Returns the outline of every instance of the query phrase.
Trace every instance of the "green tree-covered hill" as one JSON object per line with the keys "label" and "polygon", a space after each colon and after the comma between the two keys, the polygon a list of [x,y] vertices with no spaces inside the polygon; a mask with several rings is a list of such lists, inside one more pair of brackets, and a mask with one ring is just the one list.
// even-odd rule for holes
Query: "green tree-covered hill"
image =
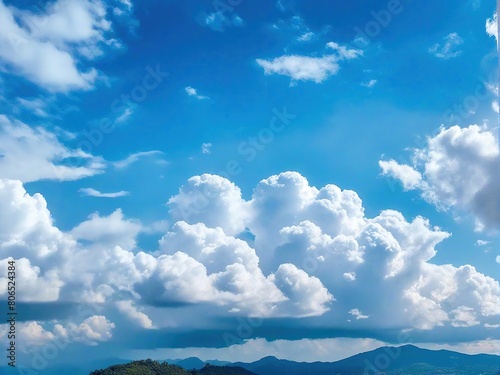
{"label": "green tree-covered hill", "polygon": [[160,362],[149,359],[146,360],[136,361],[126,364],[114,365],[102,370],[97,370],[90,373],[90,375],[256,375],[253,373],[240,367],[219,366],[207,365],[199,370],[186,370],[179,366]]}

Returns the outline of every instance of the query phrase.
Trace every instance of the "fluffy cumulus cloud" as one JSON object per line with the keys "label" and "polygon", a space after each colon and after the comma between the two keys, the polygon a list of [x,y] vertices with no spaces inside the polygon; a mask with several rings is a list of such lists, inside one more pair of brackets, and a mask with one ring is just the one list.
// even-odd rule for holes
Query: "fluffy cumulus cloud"
{"label": "fluffy cumulus cloud", "polygon": [[79,342],[91,346],[96,345],[100,342],[109,341],[112,337],[115,324],[108,320],[105,316],[99,315],[93,315],[79,324],[71,322],[65,325],[57,324],[53,325],[52,329],[44,328],[39,322],[34,321],[23,323],[19,323],[19,341],[23,350],[30,349],[30,348],[44,345],[52,341],[56,341],[61,348],[69,343],[74,342]]}
{"label": "fluffy cumulus cloud", "polygon": [[334,54],[325,55],[321,57],[314,57],[298,55],[286,55],[269,60],[263,59],[256,59],[257,64],[263,68],[266,75],[278,74],[287,76],[291,78],[294,85],[296,81],[313,81],[317,83],[321,83],[331,76],[337,74],[340,68],[339,62],[343,60],[348,60],[356,58],[362,55],[362,51],[345,47],[333,42],[326,43],[328,48],[334,50]]}
{"label": "fluffy cumulus cloud", "polygon": [[[139,162],[142,158],[156,157],[157,156],[163,155],[163,152],[162,152],[158,150],[152,150],[150,151],[145,151],[134,153],[130,155],[124,159],[112,162],[112,164],[115,168],[120,169],[124,169],[135,163]],[[157,162],[165,162],[164,160],[158,159]]]}
{"label": "fluffy cumulus cloud", "polygon": [[[204,175],[191,177],[184,186],[182,186],[178,194],[170,199],[168,203],[171,215],[175,221],[185,221],[189,223],[196,223],[201,221],[211,227],[221,227],[228,234],[233,235],[242,232],[245,228],[245,222],[249,214],[248,203],[243,200],[241,196],[241,190],[235,185],[226,179],[221,177],[207,174],[202,174]],[[232,219],[227,220],[228,216]]]}
{"label": "fluffy cumulus cloud", "polygon": [[[440,326],[450,329],[491,329],[500,314],[500,287],[497,281],[479,272],[472,266],[438,265],[431,263],[438,244],[450,235],[431,224],[425,218],[417,217],[409,221],[398,211],[387,210],[372,218],[366,217],[361,199],[355,192],[330,185],[319,188],[310,185],[306,178],[295,172],[285,172],[260,181],[249,200],[242,199],[240,188],[222,177],[208,174],[192,177],[168,202],[174,222],[160,240],[156,251],[147,253],[137,248],[136,237],[142,229],[140,222],[125,218],[120,209],[107,216],[95,214],[66,234],[55,227],[43,198],[40,194],[28,195],[19,181],[3,180],[0,184],[0,211],[7,213],[0,218],[0,263],[16,258],[20,279],[18,295],[22,302],[73,303],[93,306],[93,310],[77,321],[67,320],[31,323],[26,329],[33,345],[55,337],[69,337],[71,342],[92,345],[112,339],[112,331],[119,328],[119,321],[131,322],[139,329],[154,329],[167,327],[159,311],[166,308],[196,314],[203,310],[211,316],[226,317],[284,318],[325,317],[332,324],[354,328],[415,328],[427,330]],[[0,298],[6,295],[7,273],[0,271]],[[119,313],[120,318],[111,322],[106,316]],[[185,324],[176,313],[173,324]]]}
{"label": "fluffy cumulus cloud", "polygon": [[79,149],[70,149],[63,144],[54,133],[41,127],[33,128],[19,121],[9,119],[5,115],[0,115],[0,178],[16,179],[25,182],[30,182],[40,180],[75,180],[104,172],[105,164],[102,158],[94,156]]}
{"label": "fluffy cumulus cloud", "polygon": [[4,71],[21,76],[42,87],[52,91],[67,91],[77,89],[91,89],[98,76],[98,72],[93,67],[81,68],[82,62],[91,60],[104,53],[104,49],[111,47],[120,47],[120,43],[108,35],[112,33],[112,25],[107,14],[106,4],[99,0],[59,0],[49,3],[42,9],[34,11],[16,8],[0,2],[0,63]]}
{"label": "fluffy cumulus cloud", "polygon": [[[356,300],[357,316],[369,316],[374,325],[399,324],[424,329],[442,325],[457,326],[467,316],[490,318],[499,314],[493,306],[500,296],[498,282],[479,273],[472,266],[456,267],[450,265],[436,266],[429,262],[436,254],[435,246],[450,235],[431,225],[427,220],[419,216],[409,223],[399,212],[387,210],[371,220],[365,216],[361,200],[355,192],[343,190],[331,184],[319,189],[311,186],[303,176],[293,172],[286,172],[261,181],[254,190],[251,201],[244,201],[236,187],[218,176],[204,175],[202,180],[212,188],[193,183],[201,178],[191,179],[170,202],[177,210],[182,200],[182,211],[192,213],[187,220],[193,227],[182,224],[183,228],[193,228],[204,223],[223,232],[230,231],[235,235],[246,228],[256,237],[251,243],[259,260],[259,267],[266,273],[272,274],[272,281],[289,299],[292,291],[282,280],[299,280],[303,272],[309,276],[308,287],[316,302],[332,309],[344,310],[346,314],[355,310],[347,305]],[[177,243],[171,235],[162,240],[172,245],[170,253],[194,246],[173,246]],[[238,208],[238,215],[234,216],[228,208],[232,201]],[[219,186],[220,195],[213,192],[213,186]],[[206,231],[205,227],[198,227],[197,232]],[[189,254],[200,261],[199,254]],[[204,260],[203,264],[218,264]],[[297,292],[295,299],[303,299]],[[287,277],[281,276],[286,269]],[[317,285],[314,278],[322,283]]]}
{"label": "fluffy cumulus cloud", "polygon": [[[260,316],[299,316],[320,315],[327,310],[326,306],[332,298],[319,280],[290,264],[283,264],[277,270],[266,277],[259,266],[259,259],[255,251],[245,241],[226,235],[220,227],[208,228],[202,223],[191,225],[181,221],[174,225],[174,229],[160,240],[160,252],[167,254],[159,257],[158,277],[164,288],[163,295],[152,291],[151,295],[158,295],[167,302],[191,302],[211,301],[218,304],[231,306],[231,311]],[[151,291],[153,286],[149,284],[142,289]],[[173,278],[174,270],[177,275]],[[156,285],[161,284],[155,281]]]}
{"label": "fluffy cumulus cloud", "polygon": [[500,171],[498,167],[500,160],[500,152],[497,134],[485,126],[471,125],[467,127],[454,126],[447,129],[441,128],[436,136],[428,138],[426,148],[414,150],[413,165],[402,165],[393,160],[379,162],[384,174],[400,180],[406,190],[418,190],[426,200],[443,209],[453,207],[470,213],[475,217],[478,230],[500,228],[500,197],[498,193],[500,186]]}
{"label": "fluffy cumulus cloud", "polygon": [[124,220],[122,210],[118,209],[108,216],[101,216],[97,213],[90,215],[88,220],[81,223],[70,231],[73,237],[80,240],[85,240],[104,245],[114,246],[117,245],[125,249],[130,249],[136,246],[135,238],[141,230],[142,226],[139,222],[130,220]]}
{"label": "fluffy cumulus cloud", "polygon": [[441,43],[437,43],[430,48],[428,51],[437,57],[445,60],[459,56],[462,52],[457,48],[464,43],[463,39],[456,33],[451,33],[445,37],[442,44]]}

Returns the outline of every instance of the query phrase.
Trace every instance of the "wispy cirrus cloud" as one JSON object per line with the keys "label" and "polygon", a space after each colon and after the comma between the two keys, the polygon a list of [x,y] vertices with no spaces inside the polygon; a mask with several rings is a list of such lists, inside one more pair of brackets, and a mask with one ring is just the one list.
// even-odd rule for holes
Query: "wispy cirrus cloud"
{"label": "wispy cirrus cloud", "polygon": [[297,38],[297,40],[301,42],[305,42],[309,41],[313,38],[315,34],[313,32],[309,31],[304,33]]}
{"label": "wispy cirrus cloud", "polygon": [[158,150],[151,150],[153,151],[138,152],[130,155],[126,158],[125,159],[113,162],[112,163],[113,166],[118,169],[123,169],[138,161],[142,158],[147,157],[151,157],[161,155],[163,155],[163,152]]}
{"label": "wispy cirrus cloud", "polygon": [[115,198],[122,197],[126,196],[130,194],[128,191],[123,191],[108,193],[103,193],[95,189],[91,188],[82,188],[78,190],[84,195],[87,196],[102,198]]}
{"label": "wispy cirrus cloud", "polygon": [[337,52],[339,60],[347,59],[345,60],[357,58],[361,56],[363,56],[363,51],[358,49],[347,48],[347,47],[334,42],[329,42],[325,45],[329,48],[332,49]]}
{"label": "wispy cirrus cloud", "polygon": [[41,117],[47,117],[49,116],[47,112],[47,102],[43,100],[40,98],[33,98],[29,99],[21,98],[17,98],[17,102],[26,110],[35,115]]}
{"label": "wispy cirrus cloud", "polygon": [[443,43],[438,43],[434,44],[430,49],[429,47],[429,52],[437,57],[445,60],[459,56],[462,52],[457,48],[464,43],[463,39],[456,33],[451,33],[445,37]]}
{"label": "wispy cirrus cloud", "polygon": [[201,147],[202,153],[205,154],[210,154],[211,152],[212,144],[210,143],[203,143]]}
{"label": "wispy cirrus cloud", "polygon": [[239,27],[243,26],[244,22],[240,16],[236,14],[231,14],[229,18],[221,10],[216,12],[210,13],[205,16],[204,21],[205,25],[209,27],[211,30],[221,32],[230,27]]}
{"label": "wispy cirrus cloud", "polygon": [[41,127],[33,127],[16,120],[12,120],[6,116],[0,114],[0,178],[18,179],[24,182],[29,182],[43,180],[57,180],[64,181],[75,180],[103,173],[106,165],[104,160],[100,157],[94,156],[79,149],[72,149],[63,144],[57,135],[49,130]]}

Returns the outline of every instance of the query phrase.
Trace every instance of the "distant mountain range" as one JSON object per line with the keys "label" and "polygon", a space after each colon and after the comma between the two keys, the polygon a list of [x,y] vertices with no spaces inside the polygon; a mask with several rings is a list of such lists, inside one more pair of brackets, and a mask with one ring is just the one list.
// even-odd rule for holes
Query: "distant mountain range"
{"label": "distant mountain range", "polygon": [[196,357],[191,357],[184,359],[173,359],[175,360],[168,359],[164,361],[168,363],[177,365],[189,370],[192,369],[199,369],[203,368],[207,364],[218,366],[222,366],[231,365],[231,363],[227,361],[212,360],[204,361]]}
{"label": "distant mountain range", "polygon": [[[407,345],[399,347],[384,347],[371,351],[363,353],[335,362],[297,362],[286,360],[281,360],[274,357],[266,357],[251,363],[236,362],[232,363],[217,360],[203,361],[195,357],[183,359],[168,359],[164,361],[172,365],[163,367],[164,372],[145,372],[144,361],[134,361],[135,365],[126,367],[110,365],[129,364],[132,361],[121,359],[104,359],[93,361],[89,361],[84,365],[71,364],[54,366],[42,371],[40,375],[89,375],[90,371],[95,370],[94,375],[120,375],[124,374],[131,375],[139,374],[158,375],[168,374],[235,375],[380,375],[500,375],[500,356],[483,354],[475,355],[468,355],[446,350],[432,350],[422,349],[412,345]],[[19,374],[7,368],[0,368],[0,374]],[[105,372],[111,368],[114,370]]]}
{"label": "distant mountain range", "polygon": [[281,360],[274,357],[266,357],[251,363],[236,362],[228,363],[217,361],[202,361],[197,358],[190,358],[183,360],[166,360],[170,363],[175,363],[187,369],[200,369],[207,363],[222,365],[238,366],[246,369],[258,375],[368,375],[376,374],[399,375],[433,375],[437,374],[458,375],[500,375],[500,356],[483,354],[475,355],[468,355],[446,350],[432,350],[422,349],[412,345],[406,345],[399,347],[384,347],[371,351],[363,353],[335,362],[297,362],[286,360]]}
{"label": "distant mountain range", "polygon": [[350,357],[346,359],[334,362],[315,362],[311,363],[280,360],[274,357],[266,357],[252,363],[232,363],[232,365],[240,366],[260,375],[274,375],[278,374],[295,375],[368,375],[376,374],[399,375],[433,375],[437,374],[460,375],[500,375],[500,356],[482,354],[476,355],[468,355],[446,350],[432,350],[422,349],[412,345],[406,345],[401,347],[384,347]]}

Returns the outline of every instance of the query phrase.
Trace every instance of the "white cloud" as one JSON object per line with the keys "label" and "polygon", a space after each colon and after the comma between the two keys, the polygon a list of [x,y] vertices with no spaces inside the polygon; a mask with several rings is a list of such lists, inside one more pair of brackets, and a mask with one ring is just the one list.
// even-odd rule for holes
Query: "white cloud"
{"label": "white cloud", "polygon": [[486,20],[486,31],[489,36],[495,37],[498,47],[498,22],[497,13],[495,12],[492,17]]}
{"label": "white cloud", "polygon": [[156,266],[150,278],[141,285],[137,289],[142,296],[146,298],[148,303],[155,305],[182,303],[193,303],[206,302],[214,300],[216,296],[216,291],[207,273],[205,266],[192,257],[182,251],[178,251],[172,255],[163,255],[158,258]]}
{"label": "white cloud", "polygon": [[118,0],[118,6],[113,9],[113,12],[117,15],[129,14],[131,13],[133,9],[133,5],[131,0]]}
{"label": "white cloud", "polygon": [[452,318],[451,325],[454,327],[467,327],[474,326],[480,324],[476,319],[476,315],[473,308],[465,306],[459,306],[458,308],[450,312]]}
{"label": "white cloud", "polygon": [[23,107],[32,113],[40,117],[47,117],[48,115],[46,111],[46,102],[39,98],[30,99],[18,98],[17,99],[17,100],[22,106]]}
{"label": "white cloud", "polygon": [[101,216],[97,213],[90,215],[88,220],[81,223],[71,230],[71,234],[77,239],[90,241],[104,245],[114,246],[117,245],[128,250],[136,246],[135,238],[142,228],[140,222],[124,219],[121,209],[118,209],[108,216]]}
{"label": "white cloud", "polygon": [[[112,339],[112,332],[116,325],[109,321],[105,316],[99,315],[93,315],[79,324],[69,322],[64,325],[58,323],[54,324],[51,331],[46,327],[50,324],[43,322],[34,321],[26,322],[18,322],[18,328],[19,346],[23,352],[37,351],[36,347],[44,346],[50,343],[55,343],[61,348],[72,342],[80,342],[89,345],[97,345],[98,342],[104,342]],[[0,325],[0,333],[2,327]]]}
{"label": "white cloud", "polygon": [[185,89],[186,93],[190,96],[192,96],[196,97],[196,98],[201,100],[205,99],[209,99],[209,97],[201,95],[198,94],[196,89],[192,87],[188,86]]}
{"label": "white cloud", "polygon": [[10,73],[22,76],[48,90],[64,92],[75,89],[91,89],[98,75],[97,71],[93,68],[89,68],[84,71],[79,68],[82,59],[92,59],[102,54],[104,49],[111,45],[116,47],[120,45],[115,39],[107,39],[106,35],[111,31],[111,23],[106,18],[106,6],[99,0],[58,0],[47,5],[42,12],[35,13],[0,3],[0,59],[4,68]]}
{"label": "white cloud", "polygon": [[[497,193],[500,188],[500,170],[497,166],[500,162],[500,153],[498,140],[496,134],[484,126],[472,125],[466,127],[453,126],[447,129],[441,128],[439,134],[428,138],[426,148],[414,150],[414,166],[400,165],[392,161],[380,161],[383,172],[402,181],[406,189],[418,189],[426,200],[434,204],[441,209],[452,207],[469,212],[475,217],[477,230],[484,228],[493,229],[500,229],[500,198]],[[419,175],[422,177],[419,183]]]}
{"label": "white cloud", "polygon": [[379,161],[379,165],[382,169],[382,173],[393,178],[399,179],[403,184],[404,190],[410,190],[416,188],[421,183],[422,177],[420,173],[411,167],[407,165],[402,165],[393,160],[387,161]]}
{"label": "white cloud", "polygon": [[369,81],[361,84],[361,85],[368,88],[374,87],[375,85],[378,81],[374,79],[372,79]]}
{"label": "white cloud", "polygon": [[133,112],[132,108],[128,107],[116,118],[115,122],[117,123],[121,123],[125,122],[130,118],[133,113]]}
{"label": "white cloud", "polygon": [[417,343],[414,345],[432,350],[446,350],[455,351],[461,353],[473,355],[478,354],[489,354],[500,355],[500,340],[492,339],[487,339],[483,340],[478,340],[467,342],[456,343],[450,344],[443,343],[439,344],[433,343]]}
{"label": "white cloud", "polygon": [[[298,303],[295,299],[298,295],[282,293],[274,284],[272,277],[266,279],[258,265],[259,261],[254,249],[250,248],[246,242],[226,235],[221,228],[208,228],[203,224],[190,225],[182,221],[175,224],[172,230],[163,237],[160,242],[160,249],[163,254],[174,254],[159,256],[159,267],[153,276],[161,280],[164,286],[168,288],[164,294],[153,291],[150,282],[141,289],[150,290],[157,298],[175,301],[212,301],[220,304],[233,306],[233,311],[238,311],[253,315],[264,316],[278,315],[287,316],[298,313],[284,308],[278,309],[276,305],[288,299]],[[173,278],[175,272],[178,276]]]}
{"label": "white cloud", "polygon": [[[21,258],[16,261],[17,278],[16,279],[18,283],[22,283],[23,294],[22,298],[33,302],[41,302],[58,301],[61,289],[64,283],[59,277],[57,269],[51,269],[42,274],[40,267],[33,265],[28,258]],[[0,274],[0,294],[6,294],[8,275],[6,271],[2,271]],[[2,259],[0,262],[4,270],[8,270],[8,259]]]}
{"label": "white cloud", "polygon": [[0,115],[0,178],[18,179],[24,182],[29,182],[41,180],[75,180],[95,175],[103,172],[105,165],[103,159],[89,154],[79,149],[69,149],[61,143],[55,134],[41,127],[33,128],[19,121],[12,121],[4,115]]}
{"label": "white cloud", "polygon": [[283,12],[286,11],[287,8],[284,4],[285,1],[283,0],[277,0],[276,5],[276,6],[279,10]]}
{"label": "white cloud", "polygon": [[266,75],[278,74],[287,76],[292,78],[292,85],[297,81],[305,81],[310,80],[320,84],[332,75],[336,75],[340,69],[339,65],[339,61],[353,59],[362,56],[362,51],[345,47],[333,42],[328,42],[327,46],[335,51],[336,55],[327,55],[320,57],[313,57],[297,55],[286,55],[269,60],[259,59],[256,60],[257,64],[263,68]]}
{"label": "white cloud", "polygon": [[338,59],[333,55],[321,57],[311,57],[295,55],[286,55],[271,60],[257,59],[257,64],[263,68],[266,75],[278,74],[290,77],[294,80],[309,80],[320,83],[327,79],[330,75],[335,75],[339,69]]}
{"label": "white cloud", "polygon": [[352,49],[351,49],[334,42],[328,42],[326,45],[327,47],[332,49],[338,53],[339,59],[352,59],[357,58],[364,55],[362,50]]}
{"label": "white cloud", "polygon": [[479,240],[477,240],[476,243],[477,246],[485,246],[491,244],[491,241]]}
{"label": "white cloud", "polygon": [[497,100],[493,100],[492,103],[492,108],[494,112],[499,113],[500,113],[500,109],[499,102]]}
{"label": "white cloud", "polygon": [[129,300],[123,300],[121,301],[117,301],[116,304],[117,308],[123,313],[131,320],[135,322],[143,328],[148,329],[154,328],[153,324],[150,318],[144,313],[138,310],[134,305],[133,301]]}
{"label": "white cloud", "polygon": [[95,315],[86,319],[80,325],[71,324],[68,326],[68,330],[74,341],[77,341],[85,343],[89,345],[97,345],[97,342],[102,342],[110,340],[112,337],[112,331],[115,327],[115,324],[109,321],[105,316],[99,315]]}
{"label": "white cloud", "polygon": [[304,33],[297,38],[297,40],[302,42],[309,41],[316,35],[313,32],[309,31]]}
{"label": "white cloud", "polygon": [[498,255],[497,257],[496,255],[495,261],[500,264],[500,255]]}
{"label": "white cloud", "polygon": [[351,309],[349,312],[349,314],[353,315],[356,319],[357,320],[367,319],[370,317],[366,315],[363,315],[359,309]]}
{"label": "white cloud", "polygon": [[451,33],[445,37],[443,44],[437,43],[430,48],[429,52],[439,58],[445,59],[445,60],[459,56],[462,52],[456,49],[465,42],[463,40],[457,33]]}
{"label": "white cloud", "polygon": [[19,328],[19,336],[22,337],[23,344],[29,343],[29,345],[38,346],[43,345],[53,340],[56,336],[51,332],[45,330],[41,325],[34,321],[30,322],[23,323]]}
{"label": "white cloud", "polygon": [[[329,185],[319,190],[308,185],[308,181],[297,173],[287,172],[261,181],[255,189],[249,207],[241,198],[240,192],[223,179],[208,175],[191,179],[187,189],[183,187],[179,195],[172,198],[170,203],[181,202],[183,210],[191,215],[189,220],[193,223],[203,222],[212,227],[220,227],[236,235],[247,226],[255,238],[253,245],[259,257],[260,267],[264,270],[274,270],[282,264],[291,263],[320,280],[331,294],[337,295],[336,290],[347,284],[344,274],[349,273],[348,280],[355,276],[356,288],[350,291],[350,300],[357,301],[359,310],[372,317],[374,324],[386,324],[388,318],[394,324],[409,324],[415,327],[426,329],[451,322],[448,314],[463,305],[473,308],[477,316],[491,316],[497,314],[491,301],[496,301],[500,295],[497,282],[484,277],[471,267],[459,268],[448,266],[435,266],[427,262],[437,254],[434,247],[450,235],[435,228],[431,229],[429,222],[420,216],[408,223],[400,213],[386,210],[374,219],[365,218],[360,199],[354,192],[344,191],[333,185]],[[477,278],[484,289],[484,300],[477,300],[473,295],[460,291],[460,285],[470,285],[470,277]],[[348,301],[332,301],[332,309],[343,307]],[[441,283],[449,283],[449,294],[437,294],[447,285]],[[234,204],[239,216],[234,216],[229,209]],[[381,301],[380,296],[386,296],[391,302]],[[441,305],[443,300],[447,301],[444,311]],[[459,304],[461,298],[468,303]],[[436,289],[429,295],[426,291]],[[381,273],[373,273],[374,268]]]}
{"label": "white cloud", "polygon": [[211,227],[221,227],[228,235],[235,235],[241,232],[245,229],[245,222],[249,214],[248,209],[248,204],[241,198],[241,190],[235,185],[226,179],[216,175],[202,174],[204,175],[191,177],[184,186],[180,187],[179,194],[169,199],[168,204],[171,216],[177,221],[185,221],[191,224],[202,222]]}
{"label": "white cloud", "polygon": [[[195,314],[202,309],[205,318],[234,316],[263,317],[290,317],[321,316],[331,324],[343,327],[346,314],[351,314],[369,328],[415,328],[429,330],[440,326],[447,329],[476,330],[494,322],[500,314],[500,287],[499,282],[479,272],[472,266],[437,265],[430,263],[436,254],[436,246],[450,236],[420,216],[408,221],[398,211],[386,210],[372,218],[366,217],[361,199],[355,192],[330,185],[319,188],[310,185],[306,178],[295,172],[285,172],[259,181],[249,200],[243,199],[239,188],[224,178],[208,174],[192,177],[169,202],[173,223],[160,241],[158,251],[148,254],[137,249],[136,237],[142,229],[142,223],[125,218],[119,209],[108,216],[93,215],[68,233],[63,233],[54,226],[42,195],[28,195],[20,182],[2,181],[0,185],[0,233],[0,262],[6,262],[14,253],[24,278],[18,290],[20,300],[27,302],[41,301],[80,302],[101,306],[110,305],[144,328],[150,327],[150,316],[158,327],[164,327],[159,309],[166,306],[183,306],[176,319],[185,312]],[[110,338],[113,324],[99,315],[80,324],[66,325],[53,335],[65,332],[77,341],[93,344]],[[0,268],[0,298],[6,295],[6,266]],[[42,339],[48,335],[33,326],[33,336]],[[255,239],[236,238],[244,231],[252,234]],[[182,212],[194,207],[194,211],[183,221]]]}
{"label": "white cloud", "polygon": [[343,274],[344,279],[351,282],[356,280],[356,273],[354,272],[347,272]]}
{"label": "white cloud", "polygon": [[122,191],[110,193],[103,193],[99,191],[92,188],[82,188],[78,190],[84,195],[93,197],[106,198],[116,198],[126,196],[130,193],[126,191]]}
{"label": "white cloud", "polygon": [[126,158],[125,159],[113,162],[112,164],[115,168],[122,169],[123,169],[140,160],[141,158],[146,157],[160,155],[164,154],[163,153],[163,152],[156,150],[151,150],[153,151],[138,152],[130,155]]}
{"label": "white cloud", "polygon": [[239,27],[243,26],[244,22],[237,14],[232,14],[230,18],[226,17],[223,11],[218,11],[209,14],[205,16],[204,22],[206,26],[207,26],[212,30],[221,32],[230,27]]}
{"label": "white cloud", "polygon": [[288,298],[289,302],[280,306],[287,315],[301,317],[322,315],[329,310],[328,305],[334,299],[318,278],[309,276],[307,273],[299,269],[293,264],[288,263],[280,265],[276,273],[272,275],[270,279],[283,293]]}
{"label": "white cloud", "polygon": [[201,147],[203,155],[204,154],[209,154],[211,153],[211,149],[212,145],[211,143],[203,143]]}

